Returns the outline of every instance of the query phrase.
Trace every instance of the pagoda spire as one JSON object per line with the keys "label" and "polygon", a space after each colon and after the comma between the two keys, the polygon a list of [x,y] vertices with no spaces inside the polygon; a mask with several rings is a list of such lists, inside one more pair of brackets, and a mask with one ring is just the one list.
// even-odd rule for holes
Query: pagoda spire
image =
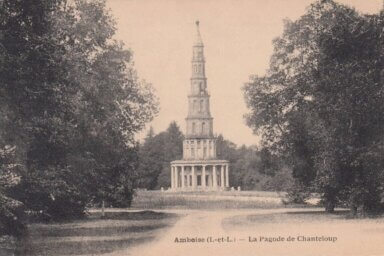
{"label": "pagoda spire", "polygon": [[206,93],[206,86],[205,67],[204,46],[200,32],[199,25],[199,21],[195,21],[196,27],[196,34],[195,41],[193,45],[192,69],[191,84],[191,94],[199,95],[202,93]]}
{"label": "pagoda spire", "polygon": [[205,66],[204,47],[199,28],[199,21],[196,21],[196,37],[193,45],[193,49],[191,65],[192,71],[190,82],[190,91],[188,97],[188,115],[186,119],[187,125],[186,138],[213,139],[213,124],[210,112],[209,95],[207,88],[207,80],[205,72]]}
{"label": "pagoda spire", "polygon": [[188,113],[186,119],[186,131],[183,143],[183,160],[176,160],[171,162],[171,188],[175,191],[203,191],[210,190],[214,191],[221,190],[226,190],[229,186],[229,161],[217,159],[216,147],[217,149],[217,140],[213,133],[213,119],[210,113],[210,96],[207,90],[207,79],[205,73],[205,66],[204,47],[200,32],[199,21],[196,21],[196,36],[193,42],[193,49],[191,64],[192,72],[190,82],[190,91],[188,95]]}
{"label": "pagoda spire", "polygon": [[203,46],[203,42],[201,37],[199,25],[200,23],[198,19],[195,23],[196,25],[196,33],[195,44],[193,45],[198,46]]}

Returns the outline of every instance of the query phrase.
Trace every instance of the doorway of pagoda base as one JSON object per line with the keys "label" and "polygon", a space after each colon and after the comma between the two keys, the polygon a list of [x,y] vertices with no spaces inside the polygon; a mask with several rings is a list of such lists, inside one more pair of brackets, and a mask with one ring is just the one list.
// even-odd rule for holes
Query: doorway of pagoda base
{"label": "doorway of pagoda base", "polygon": [[229,186],[229,167],[228,162],[224,164],[179,164],[171,166],[171,189],[178,191],[211,191],[226,190]]}

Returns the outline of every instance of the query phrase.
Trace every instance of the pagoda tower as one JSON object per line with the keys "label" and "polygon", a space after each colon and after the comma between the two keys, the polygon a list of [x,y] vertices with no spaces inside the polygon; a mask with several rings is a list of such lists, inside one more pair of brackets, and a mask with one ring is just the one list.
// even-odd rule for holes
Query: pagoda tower
{"label": "pagoda tower", "polygon": [[186,118],[186,135],[183,144],[183,159],[171,162],[171,190],[204,190],[223,190],[229,187],[229,161],[217,159],[216,150],[216,139],[213,134],[213,119],[210,112],[210,96],[207,90],[207,80],[205,72],[205,68],[204,45],[200,34],[199,21],[196,21],[196,33],[191,64],[192,70],[190,89],[188,96],[188,114]]}

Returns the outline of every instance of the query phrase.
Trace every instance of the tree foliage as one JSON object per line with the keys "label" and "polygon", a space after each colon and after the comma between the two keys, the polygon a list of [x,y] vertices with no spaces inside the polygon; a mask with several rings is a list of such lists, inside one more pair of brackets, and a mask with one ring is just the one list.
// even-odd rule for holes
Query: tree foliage
{"label": "tree foliage", "polygon": [[139,80],[133,67],[132,52],[124,49],[124,45],[113,39],[115,24],[105,5],[103,0],[92,1],[84,0],[69,1],[59,0],[16,1],[4,0],[0,9],[0,108],[2,120],[0,135],[4,146],[15,148],[15,160],[21,167],[17,174],[20,178],[20,182],[10,189],[12,196],[22,202],[32,212],[49,219],[59,219],[81,216],[87,203],[108,200],[117,205],[129,205],[135,181],[137,164],[136,145],[133,137],[157,112],[157,101],[149,84]]}
{"label": "tree foliage", "polygon": [[290,174],[291,170],[284,162],[282,158],[268,150],[264,148],[260,149],[255,146],[248,146],[243,145],[239,147],[234,143],[225,139],[221,134],[217,138],[217,154],[219,159],[224,159],[230,161],[230,169],[229,176],[230,186],[237,188],[240,187],[244,190],[275,191],[286,191],[289,187],[292,181]]}
{"label": "tree foliage", "polygon": [[305,15],[294,21],[286,21],[283,34],[274,41],[274,50],[266,76],[254,76],[244,88],[246,102],[251,112],[246,116],[248,125],[252,127],[254,131],[263,135],[264,146],[287,157],[292,167],[297,191],[313,191],[321,193],[327,210],[332,210],[337,202],[350,206],[355,211],[360,208],[362,212],[376,212],[380,207],[380,195],[383,191],[383,130],[384,126],[383,103],[384,96],[383,83],[383,13],[376,15],[363,15],[346,6],[329,1],[317,1],[308,7]]}
{"label": "tree foliage", "polygon": [[0,148],[0,218],[0,234],[8,234],[18,236],[22,234],[25,228],[23,222],[23,206],[21,202],[14,199],[7,193],[7,189],[14,186],[18,184],[20,178],[17,174],[17,168],[21,168],[15,162],[14,158],[15,148],[8,145]]}
{"label": "tree foliage", "polygon": [[178,160],[182,158],[182,145],[184,136],[176,122],[171,122],[167,130],[156,135],[151,127],[139,151],[139,158],[140,166],[139,164],[140,187],[150,189],[162,188],[170,187],[170,162],[174,160]]}
{"label": "tree foliage", "polygon": [[[240,147],[220,135],[217,138],[217,158],[230,161],[230,186],[235,187],[240,187],[247,190],[256,190],[285,191],[291,183],[290,170],[282,161],[278,156],[265,149],[261,150],[254,146],[247,147],[244,145]],[[184,136],[175,122],[172,122],[166,130],[156,135],[151,127],[144,141],[140,147],[139,160],[139,187],[147,189],[169,188],[171,184],[170,170],[170,162],[174,160],[178,160],[182,159],[182,145]]]}

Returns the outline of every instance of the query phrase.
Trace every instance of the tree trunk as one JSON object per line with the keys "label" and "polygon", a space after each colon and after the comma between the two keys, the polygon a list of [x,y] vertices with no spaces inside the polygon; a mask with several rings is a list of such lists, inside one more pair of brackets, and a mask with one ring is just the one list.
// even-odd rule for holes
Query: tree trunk
{"label": "tree trunk", "polygon": [[336,204],[336,194],[335,190],[331,189],[330,189],[325,193],[324,197],[325,211],[328,213],[334,213],[334,211]]}
{"label": "tree trunk", "polygon": [[325,211],[328,213],[334,213],[335,203],[335,202],[331,200],[326,202],[325,203]]}
{"label": "tree trunk", "polygon": [[105,215],[105,202],[106,201],[102,200],[102,216],[104,219]]}

